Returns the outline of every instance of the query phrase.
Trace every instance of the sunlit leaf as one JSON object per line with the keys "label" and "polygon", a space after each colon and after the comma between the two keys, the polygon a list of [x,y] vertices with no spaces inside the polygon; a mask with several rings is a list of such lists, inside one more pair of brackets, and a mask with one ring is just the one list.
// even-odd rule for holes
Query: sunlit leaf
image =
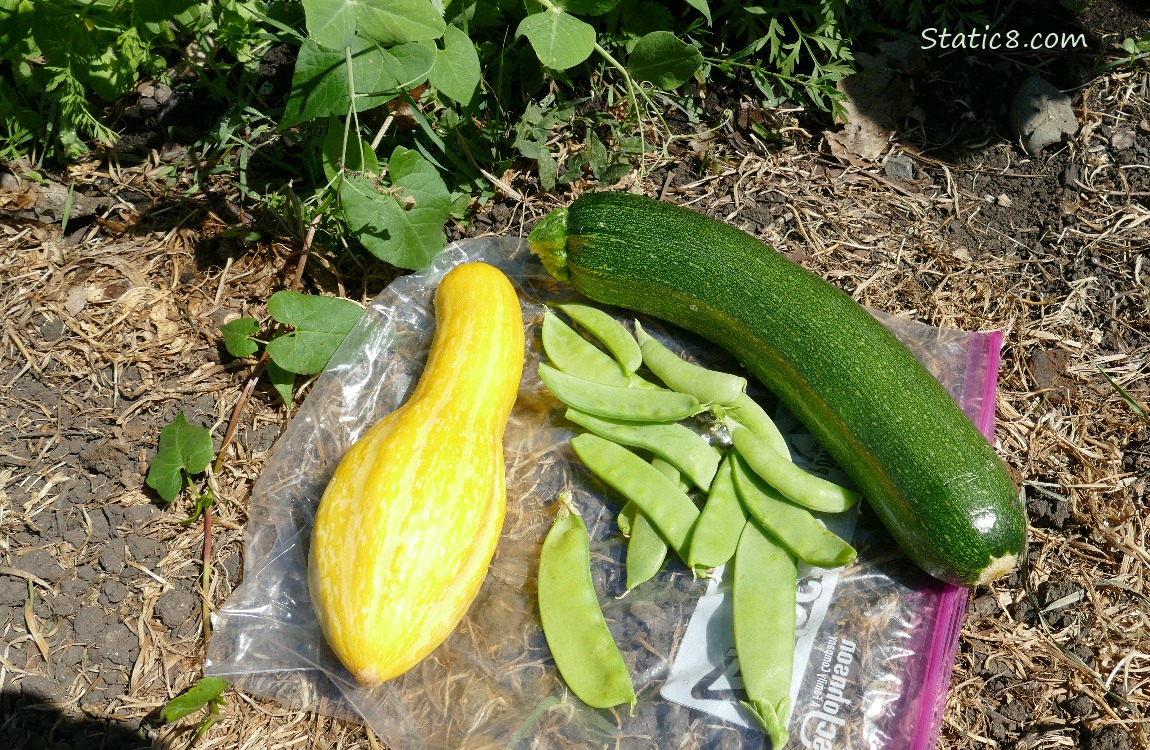
{"label": "sunlit leaf", "polygon": [[213,444],[209,429],[189,424],[181,412],[173,422],[162,429],[159,437],[157,454],[150,465],[145,484],[157,492],[165,502],[170,502],[178,496],[183,486],[185,470],[188,475],[199,474],[206,470],[213,457]]}
{"label": "sunlit leaf", "polygon": [[521,21],[515,35],[527,37],[543,65],[558,70],[564,70],[575,66],[586,60],[594,50],[596,35],[594,28],[588,24],[562,11],[546,11],[529,15]]}
{"label": "sunlit leaf", "polygon": [[267,351],[272,361],[287,371],[300,374],[319,373],[351,329],[363,314],[363,309],[352,301],[338,298],[304,294],[284,289],[272,295],[268,302],[268,311],[277,322],[293,327],[292,331],[277,337],[268,343]]}
{"label": "sunlit leaf", "polygon": [[166,723],[174,722],[210,704],[222,702],[222,692],[229,687],[229,683],[221,678],[212,676],[200,679],[192,686],[168,702],[161,711],[161,718]]}
{"label": "sunlit leaf", "polygon": [[249,356],[255,353],[258,349],[259,344],[251,338],[259,331],[259,322],[253,318],[239,318],[221,326],[221,330],[224,340],[225,348],[234,357],[240,358]]}

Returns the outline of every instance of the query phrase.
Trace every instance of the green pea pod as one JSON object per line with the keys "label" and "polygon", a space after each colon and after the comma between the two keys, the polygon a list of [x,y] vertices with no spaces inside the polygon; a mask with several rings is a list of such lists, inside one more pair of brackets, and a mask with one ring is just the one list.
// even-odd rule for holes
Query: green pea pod
{"label": "green pea pod", "polygon": [[638,343],[624,326],[603,310],[587,305],[575,303],[557,305],[560,309],[607,348],[627,375],[634,373],[642,363],[642,354]]}
{"label": "green pea pod", "polygon": [[773,750],[782,750],[788,741],[787,722],[790,710],[796,627],[797,565],[789,552],[753,522],[748,522],[740,535],[734,561],[732,595],[735,647],[741,677],[748,699],[743,705],[768,734]]}
{"label": "green pea pod", "polygon": [[558,399],[571,407],[596,416],[635,422],[673,422],[699,413],[703,408],[696,399],[688,395],[665,389],[632,388],[606,385],[570,375],[541,362],[537,368],[541,380]]}
{"label": "green pea pod", "polygon": [[692,533],[688,554],[688,565],[693,568],[713,568],[727,563],[733,556],[743,527],[747,521],[747,515],[738,497],[734,483],[730,455],[721,464],[715,477],[709,494]]}
{"label": "green pea pod", "polygon": [[595,708],[605,708],[626,703],[634,705],[636,697],[632,680],[610,632],[599,604],[591,576],[589,540],[586,527],[580,515],[567,503],[567,508],[560,512],[544,541],[540,554],[538,588],[539,609],[544,634],[560,674],[573,693],[584,702]]}
{"label": "green pea pod", "polygon": [[[791,454],[785,439],[775,423],[760,405],[744,392],[730,404],[722,408],[722,414],[733,420],[767,442],[774,449],[789,460],[791,460]],[[734,427],[727,422],[729,427]]]}
{"label": "green pea pod", "polygon": [[731,442],[754,472],[788,499],[812,510],[831,513],[841,512],[855,505],[860,498],[858,494],[801,469],[774,449],[764,440],[745,428],[737,427],[731,430]]}
{"label": "green pea pod", "polygon": [[731,466],[735,488],[747,514],[769,532],[801,560],[816,567],[831,568],[849,564],[857,557],[856,550],[848,543],[830,531],[812,515],[810,511],[787,501],[773,488],[766,484],[750,470],[741,455],[732,452]]}
{"label": "green pea pod", "polygon": [[578,457],[593,473],[636,505],[658,530],[665,541],[685,559],[689,537],[699,512],[689,496],[678,487],[676,483],[640,457],[627,449],[590,433],[584,433],[572,439],[571,444]]}
{"label": "green pea pod", "polygon": [[641,424],[598,417],[575,409],[567,409],[566,416],[568,420],[601,437],[623,445],[651,452],[667,462],[684,475],[694,484],[704,490],[709,488],[720,461],[720,453],[703,438],[682,424]]}
{"label": "green pea pod", "polygon": [[708,369],[682,359],[644,331],[637,320],[635,327],[644,363],[663,383],[673,390],[691,395],[703,403],[717,403],[722,405],[733,403],[745,390],[748,382],[743,377]]}
{"label": "green pea pod", "polygon": [[541,329],[541,334],[543,349],[551,363],[560,370],[599,383],[622,387],[629,385],[628,375],[614,359],[585,339],[553,313],[549,309],[545,314]]}
{"label": "green pea pod", "polygon": [[[633,511],[628,532],[629,537],[626,558],[626,586],[628,590],[632,589],[656,575],[662,568],[667,556],[668,546],[652,523],[640,512],[633,502],[628,502],[624,509],[631,507]],[[655,457],[650,462],[652,466],[674,481],[685,491],[687,487],[680,481],[680,473],[672,464]]]}

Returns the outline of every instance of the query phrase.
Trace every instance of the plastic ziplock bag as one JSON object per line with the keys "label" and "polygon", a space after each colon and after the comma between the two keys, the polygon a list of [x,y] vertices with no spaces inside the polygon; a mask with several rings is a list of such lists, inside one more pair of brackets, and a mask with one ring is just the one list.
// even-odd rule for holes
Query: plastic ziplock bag
{"label": "plastic ziplock bag", "polygon": [[[662,573],[623,596],[625,543],[614,521],[621,502],[577,461],[568,444],[574,433],[534,371],[541,356],[538,330],[546,304],[580,299],[576,293],[548,277],[520,239],[482,238],[453,244],[425,271],[399,278],[377,297],[324,371],[279,440],[252,493],[242,582],[215,616],[206,670],[252,695],[370,725],[395,750],[610,748],[706,749],[769,748],[770,742],[737,708],[741,695],[722,575],[699,579],[675,559]],[[455,632],[412,670],[370,691],[357,685],[324,643],[306,585],[306,559],[315,507],[341,454],[371,425],[404,402],[420,376],[434,330],[433,297],[439,278],[460,262],[484,261],[502,269],[519,289],[527,335],[525,377],[504,438],[509,505],[500,543],[481,591]],[[789,747],[929,749],[936,739],[968,591],[930,579],[902,554],[863,502],[862,509],[825,520],[859,549],[858,561],[839,571],[800,568],[798,635]],[[534,590],[539,548],[556,512],[556,495],[570,489],[591,533],[593,576],[603,610],[636,685],[638,703],[613,710],[592,710],[570,694],[555,669],[539,623]],[[992,431],[1000,335],[949,331],[875,313],[921,358],[985,435]],[[742,370],[724,351],[686,332],[640,316],[643,327],[703,365],[735,372]],[[773,413],[803,468],[845,483],[844,476],[797,421],[779,406]],[[751,391],[765,405],[770,394]]]}

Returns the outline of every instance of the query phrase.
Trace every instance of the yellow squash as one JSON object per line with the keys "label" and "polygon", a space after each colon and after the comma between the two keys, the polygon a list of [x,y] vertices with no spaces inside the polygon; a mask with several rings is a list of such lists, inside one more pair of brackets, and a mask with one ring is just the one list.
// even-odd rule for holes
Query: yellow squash
{"label": "yellow squash", "polygon": [[319,503],[310,547],[309,588],[324,635],[339,659],[363,686],[373,686],[402,674],[434,650],[453,631],[478,592],[493,555],[505,515],[506,498],[502,439],[524,367],[524,336],[521,310],[514,288],[502,272],[484,263],[458,265],[441,280],[435,295],[436,330],[425,370],[408,401],[365,433],[344,455]]}

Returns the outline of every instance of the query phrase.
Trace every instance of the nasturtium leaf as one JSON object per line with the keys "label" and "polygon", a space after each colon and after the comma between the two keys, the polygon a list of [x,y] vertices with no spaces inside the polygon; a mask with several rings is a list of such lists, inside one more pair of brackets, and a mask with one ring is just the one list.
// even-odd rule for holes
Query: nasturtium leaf
{"label": "nasturtium leaf", "polygon": [[558,70],[564,70],[575,66],[587,59],[594,50],[596,35],[594,28],[588,24],[564,12],[548,10],[526,16],[517,27],[516,36],[526,36],[543,65]]}
{"label": "nasturtium leaf", "polygon": [[251,338],[259,331],[259,322],[253,318],[239,318],[221,326],[225,347],[232,356],[240,358],[252,355],[258,350],[258,343]]}
{"label": "nasturtium leaf", "polygon": [[356,3],[352,0],[303,0],[308,36],[324,47],[335,50],[341,50],[352,42],[356,28]]}
{"label": "nasturtium leaf", "polygon": [[446,25],[441,11],[436,8],[430,0],[360,0],[356,5],[356,16],[360,32],[384,45],[392,45],[410,42],[435,40],[442,36]]}
{"label": "nasturtium leaf", "polygon": [[709,26],[713,23],[709,6],[707,0],[686,0],[687,4],[699,11],[704,16]]}
{"label": "nasturtium leaf", "polygon": [[[346,115],[350,109],[349,83],[345,52],[326,49],[309,38],[301,45],[296,61],[291,89],[280,124],[282,128],[318,118]],[[353,75],[357,94],[355,111],[361,111],[379,106],[394,97],[398,90],[399,83],[390,69],[392,65],[383,49],[368,40],[356,37],[350,45]]]}
{"label": "nasturtium leaf", "polygon": [[269,358],[267,362],[266,368],[271,384],[280,396],[286,406],[290,406],[293,396],[294,385],[296,374],[288,371],[276,364],[275,361]]}
{"label": "nasturtium leaf", "polygon": [[602,15],[608,13],[618,5],[620,0],[558,0],[555,4],[567,12],[581,15],[592,16]]}
{"label": "nasturtium leaf", "polygon": [[269,313],[278,322],[293,327],[292,331],[275,338],[267,344],[267,351],[272,361],[287,371],[300,374],[319,373],[351,329],[363,314],[363,309],[353,302],[339,298],[304,294],[288,290],[282,290],[272,295],[268,302]]}
{"label": "nasturtium leaf", "polygon": [[474,44],[466,32],[453,25],[448,25],[444,34],[444,49],[436,50],[434,66],[430,72],[429,81],[433,87],[456,102],[466,105],[472,98],[481,78],[481,63]]}
{"label": "nasturtium leaf", "polygon": [[650,82],[661,89],[668,90],[676,88],[690,79],[703,63],[702,55],[697,48],[677,38],[671,31],[654,31],[640,38],[633,49],[628,60],[627,70],[638,80]]}
{"label": "nasturtium leaf", "polygon": [[166,723],[174,722],[214,702],[222,702],[222,692],[229,687],[229,683],[221,678],[212,676],[202,678],[185,691],[168,702],[161,711],[161,718]]}
{"label": "nasturtium leaf", "polygon": [[[329,120],[327,132],[323,145],[323,166],[325,175],[329,181],[336,179],[341,171],[379,173],[379,166],[377,158],[369,143],[357,136],[354,127],[346,132],[344,123],[334,117]],[[345,153],[345,134],[347,139]]]}
{"label": "nasturtium leaf", "polygon": [[190,425],[181,412],[173,422],[163,428],[159,437],[157,454],[151,463],[145,480],[147,485],[155,490],[165,502],[170,502],[178,496],[183,487],[184,478],[183,471],[192,476],[204,472],[213,457],[213,442],[208,428]]}

